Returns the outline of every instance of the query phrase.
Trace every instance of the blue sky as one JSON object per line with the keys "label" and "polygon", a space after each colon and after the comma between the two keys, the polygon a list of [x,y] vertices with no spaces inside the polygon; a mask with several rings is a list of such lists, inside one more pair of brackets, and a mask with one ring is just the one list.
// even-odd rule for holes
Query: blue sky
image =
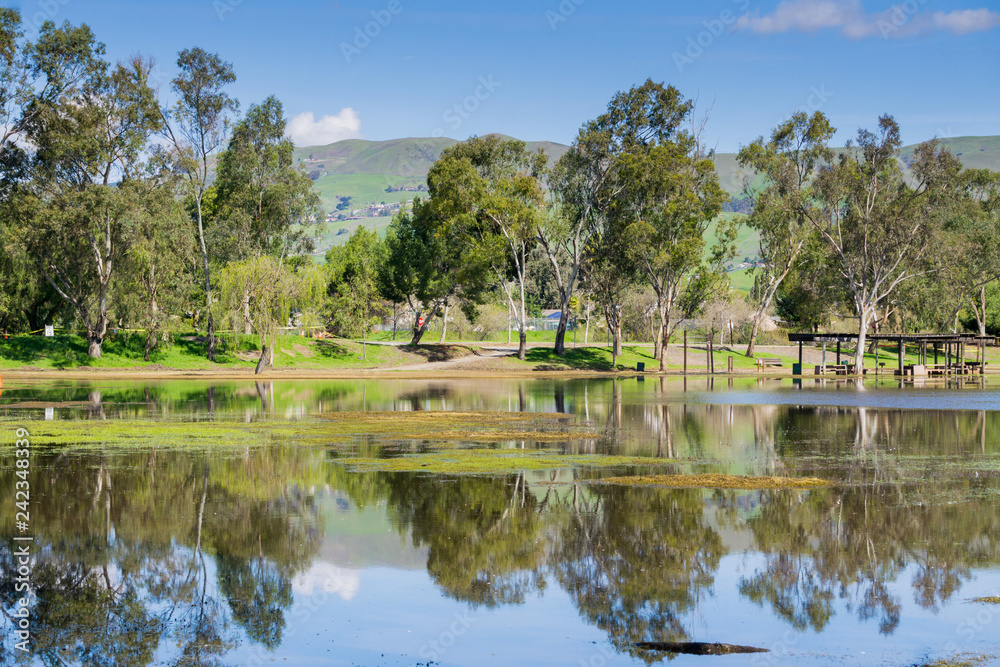
{"label": "blue sky", "polygon": [[302,145],[358,136],[370,139],[442,135],[459,139],[496,131],[527,140],[571,142],[581,124],[602,112],[615,92],[650,79],[671,84],[711,113],[705,137],[722,152],[736,151],[800,108],[823,110],[839,130],[838,143],[852,137],[859,127],[874,127],[880,114],[889,112],[899,120],[907,144],[939,136],[1000,135],[1000,2],[993,0],[785,0],[712,0],[701,3],[588,0],[465,2],[446,0],[296,0],[282,3],[259,0],[135,0],[119,2],[80,0],[0,0],[20,8],[28,26],[41,18],[90,24],[113,60],[138,52],[156,57],[167,97],[178,50],[195,45],[217,52],[234,65],[239,81],[230,89],[245,107],[274,93],[284,104],[293,140]]}

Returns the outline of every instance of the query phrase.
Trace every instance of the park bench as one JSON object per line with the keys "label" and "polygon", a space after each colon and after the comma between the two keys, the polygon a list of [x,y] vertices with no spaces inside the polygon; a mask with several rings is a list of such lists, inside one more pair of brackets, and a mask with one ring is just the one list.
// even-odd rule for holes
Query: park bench
{"label": "park bench", "polygon": [[758,372],[761,372],[764,368],[768,367],[777,366],[783,366],[783,361],[779,358],[756,358],[755,360]]}
{"label": "park bench", "polygon": [[824,365],[815,365],[815,374],[820,375],[830,373],[837,375],[847,375],[850,368],[848,364],[828,364]]}

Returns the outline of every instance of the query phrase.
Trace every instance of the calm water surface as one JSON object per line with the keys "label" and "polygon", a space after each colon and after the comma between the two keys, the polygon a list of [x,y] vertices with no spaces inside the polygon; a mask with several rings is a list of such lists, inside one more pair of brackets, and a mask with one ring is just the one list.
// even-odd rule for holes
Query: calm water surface
{"label": "calm water surface", "polygon": [[[991,383],[906,385],[703,379],[687,380],[452,381],[96,382],[8,382],[0,398],[4,449],[0,484],[8,508],[0,513],[0,592],[5,613],[15,610],[14,428],[43,429],[45,420],[106,420],[110,434],[118,423],[144,420],[154,440],[135,447],[36,447],[31,461],[32,609],[32,664],[347,665],[625,665],[662,662],[705,665],[912,665],[964,652],[1000,655],[1000,606],[972,600],[1000,594],[1000,387]],[[633,488],[588,483],[598,476],[623,472],[561,469],[497,476],[441,476],[406,473],[351,473],[341,465],[345,445],[267,440],[210,453],[155,442],[158,424],[316,422],[324,413],[360,411],[562,411],[592,425],[599,438],[557,443],[510,442],[492,446],[672,459],[668,471],[823,477],[836,485],[813,491],[739,491]],[[643,641],[723,642],[770,649],[769,653],[712,657],[665,654],[635,647]],[[16,648],[10,618],[5,618],[0,664],[30,664]],[[394,446],[358,432],[355,447],[391,457]]]}

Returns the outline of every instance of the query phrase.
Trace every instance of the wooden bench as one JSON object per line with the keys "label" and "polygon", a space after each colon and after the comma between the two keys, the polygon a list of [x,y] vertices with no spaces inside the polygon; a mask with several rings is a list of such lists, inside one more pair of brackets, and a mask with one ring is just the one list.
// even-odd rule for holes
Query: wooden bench
{"label": "wooden bench", "polygon": [[783,365],[782,359],[778,358],[756,358],[755,362],[759,373],[766,367],[779,366]]}
{"label": "wooden bench", "polygon": [[847,375],[850,368],[849,364],[828,364],[824,365],[815,365],[815,374],[820,375],[833,372],[832,373],[836,375]]}

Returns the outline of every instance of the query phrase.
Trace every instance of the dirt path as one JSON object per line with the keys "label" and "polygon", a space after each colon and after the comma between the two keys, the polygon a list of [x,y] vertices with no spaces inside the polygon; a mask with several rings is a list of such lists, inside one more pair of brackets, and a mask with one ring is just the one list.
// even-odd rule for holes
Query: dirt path
{"label": "dirt path", "polygon": [[454,369],[459,366],[482,365],[484,361],[516,355],[517,349],[512,350],[497,348],[483,348],[481,353],[442,361],[429,361],[384,369],[391,372],[400,371],[433,371]]}

